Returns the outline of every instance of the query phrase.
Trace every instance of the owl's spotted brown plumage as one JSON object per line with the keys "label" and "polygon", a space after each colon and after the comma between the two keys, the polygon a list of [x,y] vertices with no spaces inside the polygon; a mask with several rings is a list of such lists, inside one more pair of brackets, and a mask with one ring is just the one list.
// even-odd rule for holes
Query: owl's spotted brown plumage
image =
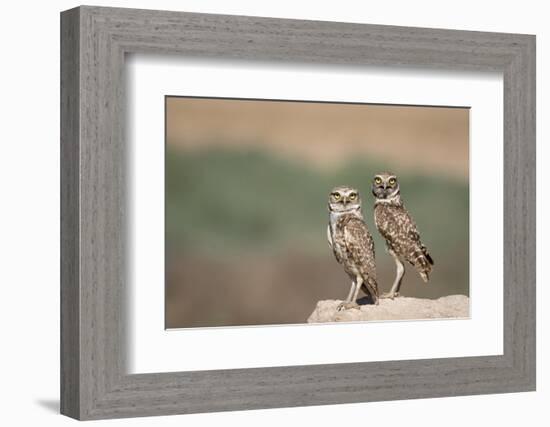
{"label": "owl's spotted brown plumage", "polygon": [[355,189],[348,187],[336,187],[331,191],[328,202],[329,214],[329,224],[327,230],[327,236],[329,244],[337,261],[343,266],[344,270],[352,280],[352,284],[347,299],[340,305],[338,309],[355,307],[359,288],[372,298],[373,303],[378,304],[378,289],[376,279],[376,273],[374,243],[362,216],[361,209],[361,202],[359,194]]}
{"label": "owl's spotted brown plumage", "polygon": [[372,185],[372,191],[375,198],[374,217],[376,227],[385,240],[389,252],[396,262],[397,272],[395,280],[389,293],[382,296],[392,298],[398,296],[405,269],[402,260],[406,261],[414,266],[424,281],[427,283],[434,263],[426,247],[421,241],[415,222],[405,208],[400,196],[400,187],[396,176],[388,171],[375,176]]}

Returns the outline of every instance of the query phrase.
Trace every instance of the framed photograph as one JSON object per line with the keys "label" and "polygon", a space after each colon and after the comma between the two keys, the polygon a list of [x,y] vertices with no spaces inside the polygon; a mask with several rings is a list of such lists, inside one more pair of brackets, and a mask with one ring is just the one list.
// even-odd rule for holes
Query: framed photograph
{"label": "framed photograph", "polygon": [[[311,322],[469,317],[469,108],[362,104],[336,102],[180,97],[166,96],[165,201],[165,300],[166,328],[293,324],[303,324],[316,306]],[[373,240],[373,247],[365,246],[366,262],[356,262],[361,246],[352,249],[358,236],[351,235],[351,225],[342,228],[343,247],[349,248],[351,257],[339,260],[330,253],[338,250],[337,244],[326,244],[338,235],[337,221],[352,219]],[[367,269],[360,276],[369,285],[359,285],[347,303],[333,299],[339,292],[344,300],[350,285],[345,270],[356,265]],[[383,293],[383,283],[391,285],[398,269],[395,294]],[[375,250],[390,245],[396,261]],[[418,273],[404,279],[404,261]],[[491,219],[486,227],[499,234]],[[155,108],[154,100],[142,104]],[[499,84],[492,85],[498,98]],[[433,265],[436,252],[438,257],[437,269]],[[132,123],[148,123],[137,119]]]}
{"label": "framed photograph", "polygon": [[535,36],[82,6],[61,13],[61,412],[81,420],[329,404],[535,390]]}

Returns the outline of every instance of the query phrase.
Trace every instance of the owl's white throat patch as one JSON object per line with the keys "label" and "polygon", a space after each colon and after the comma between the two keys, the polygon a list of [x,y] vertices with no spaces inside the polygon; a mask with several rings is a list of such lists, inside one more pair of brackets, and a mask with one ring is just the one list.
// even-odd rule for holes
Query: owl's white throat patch
{"label": "owl's white throat patch", "polygon": [[342,211],[329,211],[329,219],[331,224],[335,226],[338,219],[345,215],[353,215],[359,218],[363,219],[362,213],[360,207],[356,208],[354,208]]}
{"label": "owl's white throat patch", "polygon": [[383,199],[378,197],[375,201],[375,205],[380,204],[399,205],[401,205],[401,201],[399,192],[391,196]]}
{"label": "owl's white throat patch", "polygon": [[353,214],[362,217],[361,208],[360,206],[350,207],[351,208],[341,210],[331,209],[330,204],[329,206],[329,210],[330,216],[335,218],[336,219],[343,215]]}

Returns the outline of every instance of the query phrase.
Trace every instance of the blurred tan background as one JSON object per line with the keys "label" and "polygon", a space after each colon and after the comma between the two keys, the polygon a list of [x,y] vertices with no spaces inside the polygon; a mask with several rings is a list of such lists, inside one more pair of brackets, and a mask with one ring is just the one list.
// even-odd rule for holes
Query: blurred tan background
{"label": "blurred tan background", "polygon": [[304,323],[319,299],[343,299],[349,288],[349,280],[335,260],[326,242],[327,194],[333,186],[343,184],[355,186],[361,191],[365,219],[375,239],[379,285],[383,291],[388,290],[395,274],[394,264],[374,226],[372,215],[373,198],[370,192],[370,181],[374,173],[388,169],[399,175],[403,200],[416,221],[424,241],[436,261],[429,285],[424,285],[408,265],[401,294],[432,298],[457,293],[469,295],[468,273],[469,215],[468,167],[469,147],[469,110],[464,108],[424,107],[166,97],[166,328],[180,327]]}

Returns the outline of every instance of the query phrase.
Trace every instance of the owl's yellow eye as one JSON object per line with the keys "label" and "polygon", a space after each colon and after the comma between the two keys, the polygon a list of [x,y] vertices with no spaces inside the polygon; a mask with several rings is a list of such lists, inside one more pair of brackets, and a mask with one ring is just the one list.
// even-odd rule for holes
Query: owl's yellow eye
{"label": "owl's yellow eye", "polygon": [[378,185],[382,183],[382,179],[380,177],[376,177],[374,181],[376,185],[377,184]]}
{"label": "owl's yellow eye", "polygon": [[392,186],[396,184],[396,180],[395,178],[391,178],[389,181],[389,184]]}
{"label": "owl's yellow eye", "polygon": [[339,200],[341,196],[340,195],[339,193],[333,193],[333,196],[335,200]]}
{"label": "owl's yellow eye", "polygon": [[349,198],[352,202],[353,201],[357,198],[357,194],[356,193],[351,193],[353,194],[350,194]]}

